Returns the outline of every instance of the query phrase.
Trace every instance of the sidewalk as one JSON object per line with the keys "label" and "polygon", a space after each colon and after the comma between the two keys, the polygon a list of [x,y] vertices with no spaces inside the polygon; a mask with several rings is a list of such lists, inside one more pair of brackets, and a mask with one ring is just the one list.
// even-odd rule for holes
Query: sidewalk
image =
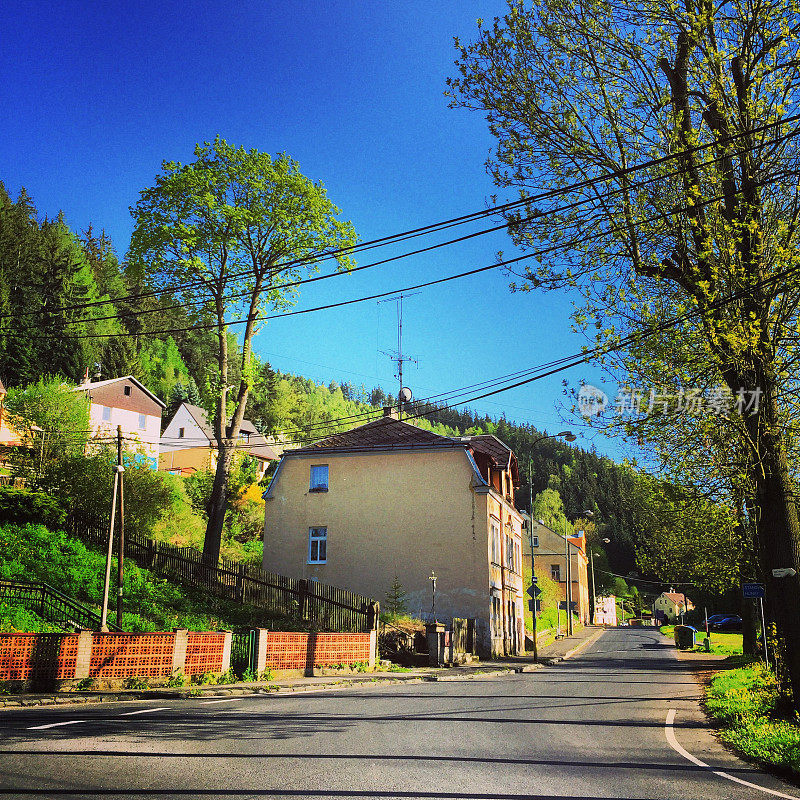
{"label": "sidewalk", "polygon": [[383,683],[410,683],[428,681],[450,681],[494,677],[537,670],[570,657],[576,651],[587,645],[590,639],[599,637],[604,629],[587,626],[569,637],[554,642],[539,652],[539,661],[535,663],[532,654],[443,668],[421,667],[405,672],[375,672],[330,676],[289,678],[260,682],[138,690],[114,690],[75,692],[55,692],[35,694],[0,695],[0,709],[52,705],[80,704],[155,699],[196,699],[253,694],[287,693],[326,689],[341,689],[356,685]]}

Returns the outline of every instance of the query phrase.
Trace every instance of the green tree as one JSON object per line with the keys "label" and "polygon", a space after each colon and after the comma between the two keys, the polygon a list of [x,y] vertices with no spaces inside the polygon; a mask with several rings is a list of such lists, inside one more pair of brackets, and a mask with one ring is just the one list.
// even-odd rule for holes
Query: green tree
{"label": "green tree", "polygon": [[[696,314],[681,330],[697,361],[711,365],[718,381],[735,397],[759,398],[758,408],[739,408],[745,440],[742,469],[752,487],[751,507],[772,609],[784,640],[796,707],[800,709],[800,575],[800,531],[788,455],[794,431],[789,413],[797,385],[792,379],[800,288],[796,224],[800,203],[794,184],[798,149],[787,122],[800,86],[800,11],[791,0],[752,4],[691,2],[679,5],[665,0],[570,0],[545,0],[534,6],[522,0],[509,0],[509,13],[486,30],[481,25],[477,42],[460,48],[459,76],[450,82],[454,103],[486,112],[499,147],[489,166],[499,186],[519,188],[524,200],[533,188],[564,190],[558,201],[526,204],[508,218],[512,235],[521,246],[558,242],[566,248],[563,259],[527,269],[521,276],[523,288],[572,286],[583,291],[587,305],[577,316],[578,323],[595,327],[600,343],[618,343],[623,334],[640,330],[641,321],[660,318],[664,296],[672,301],[672,315],[689,310]],[[791,565],[799,574],[790,579],[774,579],[770,570]],[[650,162],[650,167],[632,174],[629,167]],[[564,200],[572,205],[564,212],[551,208]],[[669,153],[674,161],[650,161]]]}
{"label": "green tree", "polygon": [[385,597],[384,610],[389,618],[396,618],[408,614],[407,595],[397,575],[395,575],[392,585],[386,593]]}
{"label": "green tree", "polygon": [[[226,504],[228,474],[254,376],[250,347],[264,308],[284,308],[292,302],[297,290],[285,286],[315,266],[326,251],[334,251],[339,268],[348,269],[352,263],[345,253],[357,240],[352,224],[338,220],[339,210],[331,203],[322,184],[311,181],[301,173],[296,162],[284,154],[272,158],[267,154],[232,146],[219,138],[195,148],[195,161],[187,165],[165,161],[154,186],[141,192],[140,200],[131,211],[136,221],[128,260],[141,272],[147,272],[157,284],[187,287],[179,291],[192,300],[204,299],[207,312],[213,316],[218,345],[212,387],[215,399],[213,416],[219,454],[204,546],[204,558],[211,564],[218,562]],[[240,352],[231,352],[229,344],[230,327],[237,311],[245,313]],[[231,385],[232,362],[238,362],[238,385]]]}

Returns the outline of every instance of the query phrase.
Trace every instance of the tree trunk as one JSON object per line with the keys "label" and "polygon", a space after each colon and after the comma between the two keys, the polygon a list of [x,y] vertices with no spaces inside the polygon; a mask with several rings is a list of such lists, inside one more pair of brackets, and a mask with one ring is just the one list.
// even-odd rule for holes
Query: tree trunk
{"label": "tree trunk", "polygon": [[227,438],[219,441],[217,466],[208,511],[208,519],[203,548],[203,560],[207,565],[216,567],[218,563],[226,510],[228,477],[235,447]]}
{"label": "tree trunk", "polygon": [[[748,431],[758,448],[758,458],[753,460],[753,481],[756,487],[756,500],[757,514],[756,527],[760,557],[764,573],[767,597],[780,635],[784,641],[783,657],[793,693],[794,708],[800,711],[800,600],[800,530],[786,451],[780,430],[774,386],[769,377],[761,380],[763,410],[747,418]],[[793,568],[797,573],[792,577],[775,578],[771,570],[777,568]]]}

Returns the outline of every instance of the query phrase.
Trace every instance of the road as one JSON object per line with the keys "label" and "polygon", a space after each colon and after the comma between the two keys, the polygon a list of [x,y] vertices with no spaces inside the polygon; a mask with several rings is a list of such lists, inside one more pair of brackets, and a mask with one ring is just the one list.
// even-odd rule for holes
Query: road
{"label": "road", "polygon": [[[800,790],[735,758],[717,743],[698,708],[699,686],[663,637],[653,631],[635,628],[610,630],[569,661],[531,673],[450,682],[380,685],[302,694],[35,708],[0,711],[0,798],[98,797],[103,798],[458,798],[462,800],[521,800],[525,798],[616,798],[620,800],[749,800],[779,796],[800,798]],[[668,742],[666,721],[671,708],[675,711],[673,732],[676,746],[712,768],[696,766]],[[771,790],[770,795],[731,778]]]}

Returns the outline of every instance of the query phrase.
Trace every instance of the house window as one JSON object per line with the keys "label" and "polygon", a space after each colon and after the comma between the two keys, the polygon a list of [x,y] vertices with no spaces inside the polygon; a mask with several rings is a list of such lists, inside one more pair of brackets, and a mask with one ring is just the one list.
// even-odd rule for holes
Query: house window
{"label": "house window", "polygon": [[491,524],[491,561],[496,564],[500,564],[500,560],[501,556],[500,551],[500,540],[499,523],[492,519]]}
{"label": "house window", "polygon": [[535,536],[532,536],[532,547],[536,548],[537,547],[539,546],[539,538],[537,535],[533,535]]}
{"label": "house window", "polygon": [[127,385],[125,386],[124,387],[124,395],[126,396],[130,396],[131,394],[131,387]]}
{"label": "house window", "polygon": [[138,427],[141,431],[146,429],[146,415],[144,414],[139,414],[138,419]]}
{"label": "house window", "polygon": [[510,570],[514,571],[515,567],[514,548],[513,540],[510,536],[506,535],[505,539],[506,549],[506,565]]}
{"label": "house window", "polygon": [[551,577],[554,581],[561,582],[561,570],[559,564],[551,564]]}
{"label": "house window", "polygon": [[328,465],[312,465],[310,469],[310,491],[315,492],[324,492],[328,491]]}
{"label": "house window", "polygon": [[106,406],[102,406],[102,421],[111,421],[111,408]]}
{"label": "house window", "polygon": [[308,563],[326,563],[327,557],[327,527],[314,527],[309,529],[309,552]]}
{"label": "house window", "polygon": [[184,438],[185,433],[185,429],[184,427],[180,427],[178,431],[178,438]]}

